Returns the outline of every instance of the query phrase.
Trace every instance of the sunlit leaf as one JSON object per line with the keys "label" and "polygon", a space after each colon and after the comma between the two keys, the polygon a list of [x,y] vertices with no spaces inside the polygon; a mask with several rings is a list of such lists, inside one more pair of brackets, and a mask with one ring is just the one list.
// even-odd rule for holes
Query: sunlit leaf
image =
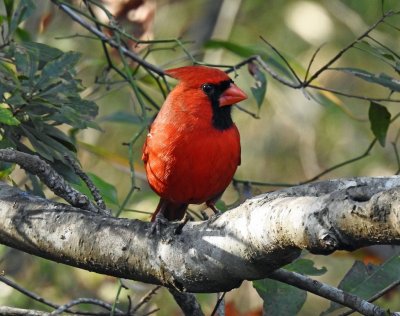
{"label": "sunlit leaf", "polygon": [[373,133],[378,140],[381,146],[385,146],[386,137],[388,128],[390,124],[391,115],[385,107],[375,102],[371,102],[369,109],[369,118],[371,126],[371,129]]}
{"label": "sunlit leaf", "polygon": [[0,123],[2,123],[8,125],[18,125],[20,124],[19,120],[15,118],[12,112],[8,109],[0,106]]}

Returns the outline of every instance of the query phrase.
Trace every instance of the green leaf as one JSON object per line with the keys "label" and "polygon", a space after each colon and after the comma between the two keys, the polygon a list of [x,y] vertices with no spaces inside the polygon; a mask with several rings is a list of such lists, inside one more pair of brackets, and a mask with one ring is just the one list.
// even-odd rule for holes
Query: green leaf
{"label": "green leaf", "polygon": [[378,140],[382,147],[384,147],[386,139],[387,132],[390,122],[391,115],[385,107],[375,102],[371,102],[369,109],[369,120],[371,125],[371,129],[373,133]]}
{"label": "green leaf", "polygon": [[263,316],[273,316],[277,315],[284,316],[289,316],[296,315],[300,310],[305,302],[307,296],[307,292],[287,284],[277,281],[269,279],[265,279],[261,280],[253,281],[253,285],[264,302],[263,305]]}
{"label": "green leaf", "polygon": [[308,259],[300,258],[289,264],[284,267],[285,269],[299,273],[307,275],[318,276],[320,276],[326,273],[327,271],[326,267],[323,267],[319,269],[314,266],[314,262],[312,260]]}
{"label": "green leaf", "polygon": [[15,0],[3,0],[6,11],[7,18],[10,23],[12,16],[13,13]]}
{"label": "green leaf", "polygon": [[30,33],[23,29],[19,27],[18,27],[16,31],[16,36],[22,41],[27,41],[31,40],[31,36]]}
{"label": "green leaf", "polygon": [[[111,184],[105,181],[99,177],[94,174],[90,173],[88,173],[88,175],[94,184],[98,189],[100,193],[106,204],[112,204],[117,206],[119,205],[116,187]],[[88,196],[92,197],[92,195],[90,191],[82,180],[79,184],[75,184],[73,185],[75,189]]]}
{"label": "green leaf", "polygon": [[52,84],[54,79],[56,80],[67,72],[72,71],[79,59],[81,54],[76,52],[67,52],[62,55],[56,59],[49,62],[43,67],[41,75],[35,85],[41,89],[44,89],[51,84]]}
{"label": "green leaf", "polygon": [[264,101],[267,88],[267,80],[265,74],[261,71],[256,63],[250,63],[249,66],[249,71],[255,80],[255,87],[251,87],[252,94],[255,97],[257,104],[259,110]]}
{"label": "green leaf", "polygon": [[[338,287],[345,291],[358,296],[364,299],[368,299],[394,282],[398,280],[400,273],[400,252],[398,249],[395,255],[379,266],[370,265],[366,265],[360,261],[356,261],[340,283]],[[331,301],[331,306],[320,315],[326,315],[342,307],[342,305],[332,302]]]}
{"label": "green leaf", "polygon": [[10,110],[6,108],[0,107],[0,123],[7,125],[16,126],[20,124],[19,120],[15,118],[13,114]]}
{"label": "green leaf", "polygon": [[377,84],[390,89],[391,91],[395,91],[400,92],[400,81],[395,79],[392,77],[384,73],[377,75],[361,69],[355,68],[336,68],[336,70],[342,71],[353,75],[364,80],[372,83]]}
{"label": "green leaf", "polygon": [[110,203],[115,205],[119,205],[117,194],[117,192],[116,187],[102,179],[94,174],[89,173],[89,175],[94,184],[99,190],[103,198],[106,203]]}
{"label": "green leaf", "polygon": [[[0,179],[2,179],[8,177],[10,173],[14,170],[15,166],[15,164],[13,163],[9,163],[1,161],[0,162]],[[15,144],[10,140],[6,138],[4,138],[0,140],[0,149],[10,148],[11,147],[15,148]]]}
{"label": "green leaf", "polygon": [[17,29],[18,25],[26,19],[34,12],[35,8],[35,6],[32,0],[20,0],[11,18],[11,20],[9,24],[9,34],[13,34]]}
{"label": "green leaf", "polygon": [[38,52],[39,60],[46,63],[52,60],[59,58],[63,53],[62,51],[56,48],[40,43],[24,41],[24,42],[20,43],[19,45],[25,48],[25,49],[29,51]]}

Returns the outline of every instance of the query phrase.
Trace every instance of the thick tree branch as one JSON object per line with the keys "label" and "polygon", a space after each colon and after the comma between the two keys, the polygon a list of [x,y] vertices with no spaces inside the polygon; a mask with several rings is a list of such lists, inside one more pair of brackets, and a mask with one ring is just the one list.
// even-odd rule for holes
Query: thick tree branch
{"label": "thick tree branch", "polygon": [[153,235],[148,238],[150,223],[133,220],[106,217],[33,196],[5,184],[0,184],[0,243],[49,259],[96,272],[152,283],[190,292],[216,292],[227,291],[240,285],[242,281],[265,278],[274,270],[294,260],[304,248],[314,253],[327,254],[340,249],[351,250],[373,244],[400,244],[400,177],[395,177],[381,178],[358,178],[326,181],[299,186],[254,197],[235,209],[203,222],[190,222],[183,229],[181,235],[174,235],[176,222],[163,228],[161,236]]}

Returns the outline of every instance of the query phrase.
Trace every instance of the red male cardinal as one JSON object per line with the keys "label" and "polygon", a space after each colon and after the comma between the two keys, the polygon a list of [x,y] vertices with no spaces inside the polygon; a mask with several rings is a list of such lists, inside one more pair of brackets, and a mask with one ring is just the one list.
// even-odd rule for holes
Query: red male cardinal
{"label": "red male cardinal", "polygon": [[216,211],[214,204],[220,197],[230,182],[240,162],[240,138],[238,130],[231,117],[231,105],[241,101],[247,98],[246,94],[236,86],[226,73],[217,69],[201,66],[188,66],[165,71],[168,75],[179,80],[179,84],[171,91],[156,118],[152,124],[144,145],[142,158],[144,162],[147,176],[150,186],[160,197],[159,203],[152,217],[152,221],[162,215],[169,220],[183,219],[188,204],[200,204],[206,202],[207,206]]}

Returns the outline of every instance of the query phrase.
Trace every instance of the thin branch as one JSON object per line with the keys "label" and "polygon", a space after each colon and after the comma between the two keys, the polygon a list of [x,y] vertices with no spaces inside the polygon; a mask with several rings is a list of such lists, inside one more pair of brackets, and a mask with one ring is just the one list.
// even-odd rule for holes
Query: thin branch
{"label": "thin branch", "polygon": [[398,54],[393,50],[389,47],[380,42],[371,36],[369,35],[366,37],[368,38],[377,44],[385,49],[391,53],[399,59],[400,59],[400,55]]}
{"label": "thin branch", "polygon": [[107,211],[99,208],[90,201],[88,197],[71,187],[48,163],[36,156],[21,152],[11,148],[6,149],[0,149],[0,160],[15,163],[30,173],[38,176],[40,179],[52,192],[65,200],[73,206],[93,212],[105,215],[110,215]]}
{"label": "thin branch", "polygon": [[102,197],[100,192],[93,182],[86,173],[83,172],[76,161],[72,159],[69,155],[64,155],[64,157],[68,162],[75,172],[84,182],[90,191],[98,207],[103,210],[106,210],[106,205]]}
{"label": "thin branch", "polygon": [[309,62],[306,72],[303,82],[306,82],[311,69],[311,67],[318,53],[322,48],[323,45],[322,45],[318,47],[313,54]]}
{"label": "thin branch", "polygon": [[372,25],[363,33],[352,42],[343,48],[330,60],[323,66],[312,75],[308,80],[303,83],[303,86],[307,86],[313,81],[318,78],[320,74],[324,72],[326,70],[334,63],[345,53],[351,48],[358,42],[364,38],[369,35],[369,33],[375,29],[379,24],[383,22],[386,18],[396,14],[400,14],[400,11],[392,12],[394,11],[389,11],[384,14],[383,14],[381,18]]}
{"label": "thin branch", "polygon": [[164,76],[165,75],[163,70],[148,62],[144,60],[136,54],[128,49],[122,46],[114,40],[106,35],[95,27],[89,24],[85,21],[73,10],[67,5],[56,0],[50,0],[75,21],[95,35],[103,41],[107,43],[112,47],[119,49],[122,53],[144,67],[150,70],[160,76]]}
{"label": "thin branch", "polygon": [[248,110],[237,104],[235,104],[235,107],[242,112],[246,113],[247,114],[256,119],[260,119],[260,116],[259,115]]}
{"label": "thin branch", "polygon": [[134,306],[132,310],[130,311],[133,315],[134,314],[144,305],[148,303],[151,299],[157,292],[161,287],[162,286],[156,286],[141,298],[141,299],[136,306]]}
{"label": "thin branch", "polygon": [[[51,302],[37,294],[24,288],[13,281],[1,275],[0,276],[0,282],[2,282],[13,288],[28,297],[34,300],[52,308],[56,309],[60,307],[60,305]],[[72,313],[78,315],[93,315],[104,316],[104,313],[95,313],[76,311],[72,311],[68,309],[64,310],[64,311],[68,313]],[[0,315],[7,315],[6,311],[10,312],[10,310],[5,310],[5,311],[1,310],[1,306],[0,308]],[[27,310],[21,310],[21,315],[27,315],[22,312]],[[47,315],[48,315],[48,312],[42,312]],[[37,312],[41,313],[40,311]],[[34,312],[36,311],[31,311]],[[40,315],[42,314],[37,314]]]}
{"label": "thin branch", "polygon": [[260,36],[261,40],[269,46],[282,60],[287,66],[290,71],[294,77],[295,77],[299,84],[302,82],[301,80],[290,64],[285,57],[281,54],[279,50],[277,49],[262,36]]}
{"label": "thin branch", "polygon": [[50,307],[54,308],[58,308],[60,306],[58,305],[53,303],[40,296],[35,293],[28,290],[22,287],[16,283],[9,279],[4,276],[0,275],[0,282],[2,282],[13,288],[28,297],[36,301],[44,304]]}
{"label": "thin branch", "polygon": [[[106,309],[110,311],[113,309],[112,305],[104,302],[100,300],[91,298],[78,298],[58,307],[55,311],[49,314],[52,315],[58,315],[66,311],[72,307],[78,305],[83,304],[87,304],[99,306]],[[113,310],[117,313],[115,314],[125,315],[126,313],[116,308]]]}
{"label": "thin branch", "polygon": [[364,300],[359,297],[313,279],[298,273],[289,271],[282,269],[280,269],[273,272],[269,277],[269,278],[288,284],[315,294],[328,299],[329,300],[351,308],[359,312],[363,315],[370,316],[383,316],[387,315],[385,310]]}
{"label": "thin branch", "polygon": [[[400,279],[392,283],[385,288],[378,292],[369,299],[368,298],[368,302],[373,302],[381,297],[395,288],[399,285],[400,285]],[[344,312],[338,316],[346,316],[350,315],[356,311],[354,310],[351,310]]]}
{"label": "thin branch", "polygon": [[194,294],[189,293],[185,293],[177,291],[176,289],[170,288],[169,291],[181,309],[185,316],[204,316],[204,314]]}
{"label": "thin branch", "polygon": [[50,314],[47,312],[37,310],[17,308],[5,306],[0,306],[0,315],[5,316],[27,316],[25,315],[34,316],[47,316]]}
{"label": "thin branch", "polygon": [[[221,306],[222,304],[223,306],[223,301],[226,294],[226,292],[223,292],[218,298],[218,299],[214,308],[210,316],[212,316],[216,315],[216,314],[219,310]],[[222,315],[220,315],[219,314],[219,313],[217,314],[220,316]]]}
{"label": "thin branch", "polygon": [[329,168],[326,169],[320,173],[309,179],[305,181],[300,182],[299,184],[304,184],[312,182],[318,179],[324,175],[333,171],[334,170],[362,159],[368,156],[370,152],[378,140],[375,138],[370,144],[366,150],[365,152],[360,155],[350,159],[334,165]]}

